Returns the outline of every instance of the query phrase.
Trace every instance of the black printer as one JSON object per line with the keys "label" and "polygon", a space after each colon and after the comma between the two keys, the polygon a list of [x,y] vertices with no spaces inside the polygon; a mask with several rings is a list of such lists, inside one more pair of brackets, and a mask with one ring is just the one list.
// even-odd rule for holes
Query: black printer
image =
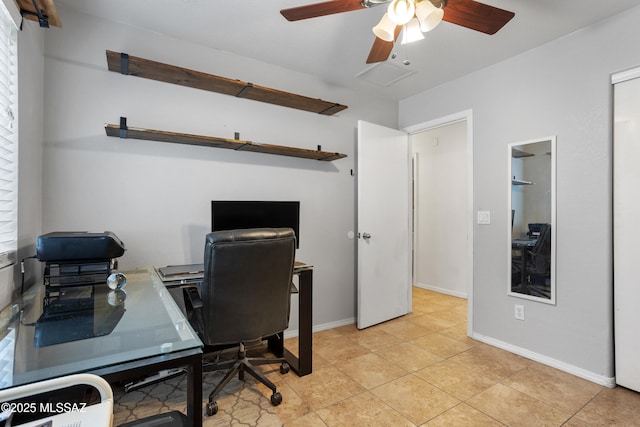
{"label": "black printer", "polygon": [[95,233],[91,232],[77,232],[54,232],[38,236],[36,240],[36,259],[46,263],[45,267],[44,280],[46,286],[69,286],[99,284],[104,284],[112,269],[117,268],[117,259],[125,253],[124,243],[113,233],[109,231]]}
{"label": "black printer", "polygon": [[121,295],[121,302],[114,302],[119,292],[124,295],[123,291],[112,291],[107,286],[107,278],[117,266],[117,259],[125,253],[124,243],[112,232],[106,231],[101,233],[81,232],[53,232],[39,236],[36,240],[36,258],[45,263],[44,277],[45,293],[42,316],[35,323],[34,346],[40,347],[109,334],[117,324],[124,313],[124,299]]}

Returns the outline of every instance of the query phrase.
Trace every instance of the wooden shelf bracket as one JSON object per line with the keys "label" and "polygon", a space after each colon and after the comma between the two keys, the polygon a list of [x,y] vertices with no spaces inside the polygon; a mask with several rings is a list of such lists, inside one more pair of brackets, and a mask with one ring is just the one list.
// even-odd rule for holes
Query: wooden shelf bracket
{"label": "wooden shelf bracket", "polygon": [[127,127],[127,117],[121,117],[119,125],[109,124],[105,125],[105,131],[108,136],[115,137],[145,140],[203,146],[230,149],[238,151],[248,151],[325,161],[332,161],[347,157],[345,154],[317,150],[313,150],[260,143],[237,139],[228,139],[224,138],[146,129],[133,128]]}

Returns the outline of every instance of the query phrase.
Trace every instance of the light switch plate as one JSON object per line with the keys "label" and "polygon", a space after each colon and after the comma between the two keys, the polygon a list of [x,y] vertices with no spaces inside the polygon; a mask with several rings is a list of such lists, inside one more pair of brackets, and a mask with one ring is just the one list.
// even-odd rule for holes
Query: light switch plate
{"label": "light switch plate", "polygon": [[477,224],[486,225],[490,224],[491,223],[490,218],[490,211],[477,211]]}

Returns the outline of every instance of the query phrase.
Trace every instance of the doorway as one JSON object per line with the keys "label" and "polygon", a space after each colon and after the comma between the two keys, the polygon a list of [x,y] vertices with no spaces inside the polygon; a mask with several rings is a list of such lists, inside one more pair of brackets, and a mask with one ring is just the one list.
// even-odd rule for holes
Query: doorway
{"label": "doorway", "polygon": [[410,135],[410,144],[413,160],[413,286],[467,299],[468,304],[467,334],[471,335],[473,328],[473,227],[474,223],[473,206],[473,161],[472,116],[470,110],[405,129]]}

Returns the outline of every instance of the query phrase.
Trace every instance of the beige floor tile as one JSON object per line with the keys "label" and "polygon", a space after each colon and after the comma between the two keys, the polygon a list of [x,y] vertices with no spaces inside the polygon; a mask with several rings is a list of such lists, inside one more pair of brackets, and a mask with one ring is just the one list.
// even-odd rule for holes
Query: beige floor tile
{"label": "beige floor tile", "polygon": [[467,334],[467,327],[466,323],[461,323],[449,328],[443,329],[437,332],[441,334],[454,339],[467,343],[467,344],[475,346],[479,344],[479,342],[471,338]]}
{"label": "beige floor tile", "polygon": [[318,332],[313,334],[312,337],[313,347],[318,348],[326,346],[330,346],[332,341],[337,338],[345,335],[337,331],[337,327],[336,329],[331,329]]}
{"label": "beige floor tile", "polygon": [[363,387],[348,376],[338,370],[335,366],[330,365],[319,369],[311,374],[303,377],[291,376],[285,376],[285,380],[289,385],[312,409],[316,410],[333,404],[347,398],[365,391]]}
{"label": "beige floor tile", "polygon": [[447,307],[447,308],[429,313],[430,315],[435,317],[439,319],[451,322],[455,324],[466,323],[466,306],[459,306]]}
{"label": "beige floor tile", "polygon": [[[300,397],[285,381],[284,383],[277,385],[277,391],[281,394],[283,399],[281,404],[272,408],[272,409],[284,423],[293,420],[298,419],[313,411],[310,406],[303,400]],[[264,396],[270,396],[270,392],[267,387],[261,386]]]}
{"label": "beige floor tile", "polygon": [[460,403],[460,401],[452,396],[440,390],[414,375],[410,374],[371,390],[372,393],[392,407],[405,417],[415,424],[420,425],[444,412]]}
{"label": "beige floor tile", "polygon": [[477,374],[467,367],[448,359],[425,368],[414,373],[419,377],[461,400],[466,400],[496,384],[495,380],[489,377]]}
{"label": "beige floor tile", "polygon": [[323,357],[315,351],[312,351],[312,371],[314,371],[325,366],[327,366],[331,364]]}
{"label": "beige floor tile", "polygon": [[286,423],[286,427],[327,427],[327,426],[318,415],[314,411],[300,418],[290,421]]}
{"label": "beige floor tile", "polygon": [[318,416],[330,427],[358,426],[369,427],[402,427],[400,426],[413,427],[415,425],[396,411],[382,401],[370,393],[366,392],[339,402],[335,404],[317,411]]}
{"label": "beige floor tile", "polygon": [[567,382],[575,385],[579,387],[584,391],[590,393],[594,396],[605,388],[600,385],[565,372],[559,370],[539,363],[531,363],[527,368],[556,378],[561,381]]}
{"label": "beige floor tile", "polygon": [[413,307],[414,311],[427,314],[446,309],[451,306],[444,304],[439,304],[438,302],[428,299],[422,299],[418,298],[414,300]]}
{"label": "beige floor tile", "polygon": [[384,384],[407,374],[407,371],[401,368],[373,352],[365,355],[336,364],[336,367],[342,372],[347,375],[365,388],[368,389]]}
{"label": "beige floor tile", "polygon": [[491,378],[497,381],[505,379],[513,375],[517,372],[527,367],[531,362],[521,357],[493,347],[484,344],[475,346],[466,351],[453,356],[451,360],[468,367],[475,373]]}
{"label": "beige floor tile", "polygon": [[427,312],[426,314],[412,318],[409,321],[430,331],[435,332],[444,329],[450,328],[456,325],[457,323],[437,318]]}
{"label": "beige floor tile", "polygon": [[467,303],[466,299],[438,293],[434,292],[433,294],[426,296],[427,301],[433,303],[438,304],[444,306],[451,307],[461,305],[466,305]]}
{"label": "beige floor tile", "polygon": [[481,412],[463,403],[451,409],[428,422],[423,426],[427,427],[498,427],[503,426],[503,424]]}
{"label": "beige floor tile", "polygon": [[405,316],[400,320],[386,322],[380,325],[380,329],[399,338],[406,340],[413,339],[432,333],[432,331],[410,322],[409,319]]}
{"label": "beige floor tile", "polygon": [[359,331],[356,324],[354,323],[355,324],[351,324],[335,328],[335,329],[332,330],[340,334],[345,335],[356,333],[360,332]]}
{"label": "beige floor tile", "polygon": [[591,426],[600,425],[623,426],[640,426],[640,393],[635,392],[621,387],[617,387],[613,389],[603,388],[600,393],[572,418],[570,425],[575,426]]}
{"label": "beige floor tile", "polygon": [[539,370],[533,369],[529,367],[502,381],[502,383],[510,387],[542,401],[563,411],[573,413],[577,411],[590,401],[601,389],[589,387],[585,381],[581,382],[563,379],[558,376],[548,375]]}
{"label": "beige floor tile", "polygon": [[439,333],[434,333],[410,341],[410,343],[441,356],[445,358],[453,356],[463,352],[471,348],[472,346],[463,342],[448,337]]}
{"label": "beige floor tile", "polygon": [[570,413],[561,411],[528,395],[501,384],[496,384],[487,390],[469,399],[466,403],[493,418],[505,424],[510,425],[538,427],[555,426],[560,426],[571,417]]}
{"label": "beige floor tile", "polygon": [[350,336],[338,335],[340,336],[335,336],[320,345],[313,344],[313,346],[317,354],[318,354],[330,363],[334,363],[346,360],[366,354],[370,352],[367,348],[361,346]]}
{"label": "beige floor tile", "polygon": [[415,345],[408,342],[405,342],[375,351],[379,355],[409,372],[413,372],[424,368],[428,366],[443,360],[443,357]]}
{"label": "beige floor tile", "polygon": [[367,328],[369,329],[362,330],[357,333],[350,336],[354,342],[365,348],[372,351],[402,342],[402,338],[399,337],[385,331],[379,327]]}

